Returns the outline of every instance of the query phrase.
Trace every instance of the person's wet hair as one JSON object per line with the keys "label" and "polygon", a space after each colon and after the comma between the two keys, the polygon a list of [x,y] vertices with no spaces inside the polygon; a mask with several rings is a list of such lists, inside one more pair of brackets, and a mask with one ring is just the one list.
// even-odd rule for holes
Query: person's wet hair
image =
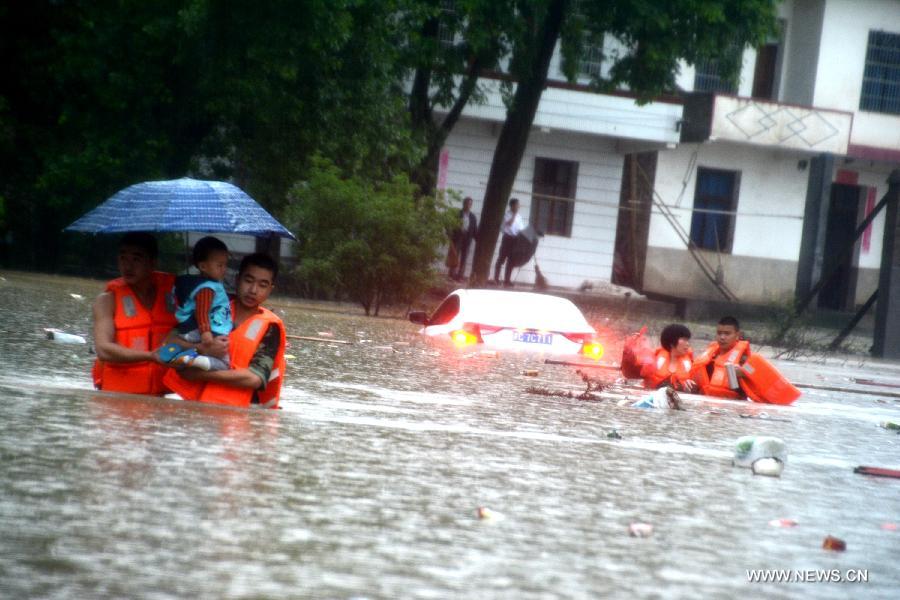
{"label": "person's wet hair", "polygon": [[278,274],[278,264],[270,255],[263,253],[254,253],[246,256],[241,261],[238,272],[238,278],[248,268],[253,266],[269,270],[272,274],[272,278],[273,284]]}
{"label": "person's wet hair", "polygon": [[519,204],[519,202],[518,198],[511,198],[509,201],[509,206],[511,207]]}
{"label": "person's wet hair", "polygon": [[735,317],[731,316],[724,316],[718,321],[718,325],[727,326],[733,326],[736,331],[740,331],[740,327],[739,322]]}
{"label": "person's wet hair", "polygon": [[150,232],[128,232],[122,236],[117,247],[121,248],[127,246],[138,248],[146,253],[150,259],[156,259],[158,256],[158,244],[156,239]]}
{"label": "person's wet hair", "polygon": [[212,252],[229,252],[226,244],[217,238],[212,236],[206,236],[197,241],[193,248],[192,261],[195,266],[198,266],[200,262],[207,260]]}
{"label": "person's wet hair", "polygon": [[670,324],[663,329],[660,335],[660,341],[661,345],[665,350],[670,351],[677,345],[680,338],[691,339],[691,332],[686,326],[679,324]]}

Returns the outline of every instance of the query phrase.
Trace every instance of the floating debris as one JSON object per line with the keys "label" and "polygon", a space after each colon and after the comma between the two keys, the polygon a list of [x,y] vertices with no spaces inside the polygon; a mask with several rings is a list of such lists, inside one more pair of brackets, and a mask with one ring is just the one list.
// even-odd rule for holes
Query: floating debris
{"label": "floating debris", "polygon": [[900,470],[869,466],[858,466],[854,469],[854,473],[862,474],[881,477],[896,478],[900,479]]}
{"label": "floating debris", "polygon": [[482,506],[477,508],[476,514],[479,519],[485,521],[498,521],[504,519],[504,514],[494,511],[487,507]]}
{"label": "floating debris", "polygon": [[823,541],[822,547],[827,550],[842,552],[846,550],[846,542],[838,538],[828,535]]}
{"label": "floating debris", "polygon": [[897,531],[899,526],[895,523],[889,522],[885,522],[887,523],[882,523],[881,528],[882,529],[888,531]]}
{"label": "floating debris", "polygon": [[547,388],[541,388],[532,386],[526,389],[526,393],[550,397],[557,397],[587,401],[601,402],[603,399],[595,394],[588,392],[584,392],[577,394],[571,391],[561,391],[551,390]]}
{"label": "floating debris", "polygon": [[880,423],[880,426],[886,429],[890,430],[894,430],[900,432],[900,423],[895,422],[891,421],[887,421]]}
{"label": "floating debris", "polygon": [[83,300],[84,298],[85,297],[81,295],[76,293],[72,293],[68,294],[74,299],[79,300]]}
{"label": "floating debris", "polygon": [[539,371],[536,369],[527,369],[522,372],[522,375],[532,377],[536,377],[539,375]]}
{"label": "floating debris", "polygon": [[285,353],[284,358],[290,360],[298,358],[294,355],[290,354],[286,354]]}
{"label": "floating debris", "polygon": [[623,439],[623,436],[615,429],[614,429],[609,432],[608,432],[606,437],[609,439]]}
{"label": "floating debris", "polygon": [[[787,462],[787,452],[785,444],[780,438],[753,435],[740,437],[736,442],[733,460],[734,467],[753,468],[754,463],[762,459],[775,459],[783,464]],[[761,468],[775,468],[766,462]]]}
{"label": "floating debris", "polygon": [[60,330],[52,328],[45,328],[44,330],[48,339],[58,343],[69,344],[87,344],[86,340],[83,336],[64,332]]}
{"label": "floating debris", "polygon": [[672,387],[655,390],[654,392],[635,402],[631,406],[635,408],[663,408],[675,410],[684,410],[680,397]]}
{"label": "floating debris", "polygon": [[639,522],[635,522],[630,524],[628,529],[629,533],[632,537],[638,537],[643,538],[650,537],[653,532],[653,527],[651,524]]}
{"label": "floating debris", "polygon": [[768,521],[768,525],[773,527],[788,528],[792,528],[797,526],[799,524],[795,521],[790,519],[783,518],[781,519],[776,519]]}
{"label": "floating debris", "polygon": [[784,467],[784,463],[776,458],[761,458],[752,463],[751,468],[754,475],[761,475],[775,477],[779,477],[783,471]]}
{"label": "floating debris", "polygon": [[316,332],[319,337],[332,337],[335,335],[331,332],[325,331]]}

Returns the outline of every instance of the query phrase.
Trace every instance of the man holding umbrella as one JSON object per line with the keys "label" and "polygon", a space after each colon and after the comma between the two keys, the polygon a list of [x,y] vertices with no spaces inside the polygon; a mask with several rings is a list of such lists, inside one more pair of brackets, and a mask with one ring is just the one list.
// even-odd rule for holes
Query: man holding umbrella
{"label": "man holding umbrella", "polygon": [[[95,351],[97,356],[92,372],[95,388],[108,391],[154,395],[163,395],[169,391],[161,381],[167,370],[154,351],[161,346],[176,323],[171,293],[174,280],[173,275],[155,270],[158,251],[156,239],[147,232],[130,232],[121,238],[117,260],[120,277],[108,283],[93,305]],[[227,346],[221,341],[215,341],[205,347],[204,352],[223,354]]]}

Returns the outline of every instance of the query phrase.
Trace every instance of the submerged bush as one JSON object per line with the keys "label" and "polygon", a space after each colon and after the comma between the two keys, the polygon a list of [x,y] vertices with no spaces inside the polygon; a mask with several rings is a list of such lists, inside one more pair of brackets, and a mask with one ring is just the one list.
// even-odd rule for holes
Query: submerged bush
{"label": "submerged bush", "polygon": [[416,188],[403,174],[388,181],[370,181],[358,175],[346,176],[331,162],[320,158],[315,160],[306,180],[295,185],[290,194],[285,216],[289,228],[298,234],[300,258],[296,272],[310,293],[344,296],[362,305],[367,315],[377,315],[381,306],[394,303],[412,303],[432,282],[436,273],[434,269],[448,224],[443,202],[434,198],[416,196]]}

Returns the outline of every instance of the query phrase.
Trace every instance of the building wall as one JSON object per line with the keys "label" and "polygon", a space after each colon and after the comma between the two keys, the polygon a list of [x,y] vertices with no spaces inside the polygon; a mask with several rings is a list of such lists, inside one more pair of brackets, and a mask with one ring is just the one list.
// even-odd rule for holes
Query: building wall
{"label": "building wall", "polygon": [[819,49],[825,6],[825,0],[794,0],[792,13],[787,16],[787,30],[781,92],[779,98],[780,102],[809,106],[813,106],[819,60]]}
{"label": "building wall", "polygon": [[[584,281],[609,281],[611,276],[623,158],[616,152],[614,139],[553,130],[546,133],[537,128],[532,131],[511,195],[520,199],[520,212],[527,224],[530,216],[533,171],[535,157],[574,161],[579,162],[576,196],[571,237],[545,235],[538,244],[536,259],[550,286],[577,287]],[[480,216],[493,153],[501,125],[472,119],[462,119],[449,136],[444,148],[449,154],[447,174],[447,187],[473,199],[475,214]],[[533,261],[512,275],[517,284],[534,284]],[[468,273],[470,273],[474,244],[470,250]]]}
{"label": "building wall", "polygon": [[[808,172],[797,167],[802,155],[721,142],[712,144],[684,144],[676,150],[659,153],[655,190],[671,208],[685,232],[690,233],[697,169],[701,167],[739,171],[740,176],[731,254],[704,253],[709,263],[715,267],[721,264],[725,282],[741,300],[751,302],[779,302],[792,295],[795,284]],[[651,218],[647,262],[644,279],[644,290],[680,297],[718,297],[718,293],[693,260],[674,229],[658,210],[654,209]]]}
{"label": "building wall", "polygon": [[869,31],[879,29],[900,35],[900,3],[896,0],[870,0],[863,2],[852,0],[831,0],[825,4],[824,18],[815,89],[814,105],[855,112],[851,143],[884,148],[900,149],[900,116],[859,110]]}

